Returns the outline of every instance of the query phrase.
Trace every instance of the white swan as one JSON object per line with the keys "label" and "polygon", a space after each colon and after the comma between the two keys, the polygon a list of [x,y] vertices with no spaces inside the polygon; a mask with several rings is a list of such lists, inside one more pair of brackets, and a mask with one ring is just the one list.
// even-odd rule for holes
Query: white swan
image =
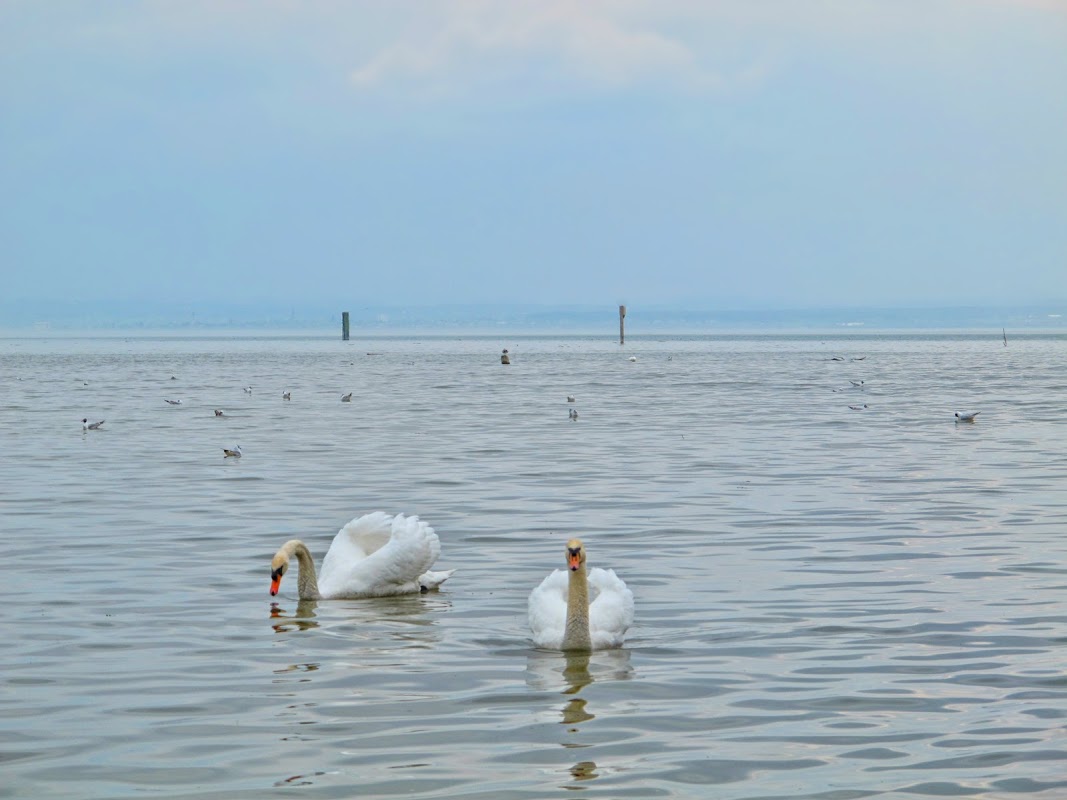
{"label": "white swan", "polygon": [[[585,548],[581,540],[573,539],[566,544],[568,571],[555,570],[530,594],[528,603],[529,621],[535,644],[540,647],[564,650],[593,650],[616,647],[622,644],[627,630],[633,622],[634,604],[632,592],[613,570],[594,568],[587,573]],[[589,584],[598,592],[593,602],[589,602]]]}
{"label": "white swan", "polygon": [[271,566],[271,596],[277,595],[282,578],[288,570],[290,559],[295,556],[298,563],[298,591],[300,600],[336,599],[387,596],[422,592],[439,587],[455,570],[429,572],[440,553],[439,538],[431,527],[417,517],[398,514],[394,517],[383,512],[376,512],[352,520],[337,533],[322,563],[321,573],[317,578],[312,557],[305,544],[296,539],[286,542],[273,558]]}

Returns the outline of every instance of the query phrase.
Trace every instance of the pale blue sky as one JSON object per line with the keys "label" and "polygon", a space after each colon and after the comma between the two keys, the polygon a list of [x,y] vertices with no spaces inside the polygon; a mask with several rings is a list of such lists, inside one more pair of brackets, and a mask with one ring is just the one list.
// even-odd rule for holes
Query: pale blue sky
{"label": "pale blue sky", "polygon": [[1067,0],[750,0],[577,2],[189,0],[102,3],[4,0],[0,6],[0,253],[6,302],[65,300],[400,306],[443,303],[658,304],[719,308],[1003,304],[1067,300]]}

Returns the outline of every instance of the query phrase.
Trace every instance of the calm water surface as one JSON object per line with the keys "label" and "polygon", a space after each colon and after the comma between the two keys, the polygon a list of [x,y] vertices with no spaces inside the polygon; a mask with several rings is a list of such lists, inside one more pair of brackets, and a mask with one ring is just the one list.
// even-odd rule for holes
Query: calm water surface
{"label": "calm water surface", "polygon": [[[996,337],[938,336],[647,338],[626,345],[583,338],[207,339],[0,339],[0,508],[3,536],[3,647],[0,651],[0,798],[721,798],[729,800],[894,797],[1067,798],[1067,336],[1016,337],[1006,349]],[[418,514],[436,528],[444,545],[438,567],[458,570],[439,594],[380,600],[297,602],[292,580],[274,604],[268,593],[270,556],[285,539],[303,537],[319,560],[344,522],[375,509]],[[562,562],[565,540],[583,537],[593,566],[614,567],[636,593],[636,620],[624,649],[580,657],[535,650],[528,637],[524,606],[530,589]],[[976,425],[954,425],[956,410],[981,410]],[[82,434],[81,417],[107,420],[104,430]],[[221,449],[237,443],[245,458],[224,461]],[[568,420],[567,394],[577,396],[578,422]],[[497,363],[506,345],[515,363]]]}

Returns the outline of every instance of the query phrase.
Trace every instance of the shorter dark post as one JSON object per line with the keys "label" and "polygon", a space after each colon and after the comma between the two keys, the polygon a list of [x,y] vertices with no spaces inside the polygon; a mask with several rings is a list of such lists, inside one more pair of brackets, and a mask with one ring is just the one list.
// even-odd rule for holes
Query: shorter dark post
{"label": "shorter dark post", "polygon": [[626,314],[626,305],[620,305],[619,308],[620,332],[620,345],[624,344],[624,321]]}
{"label": "shorter dark post", "polygon": [[349,312],[342,312],[342,337],[343,341],[348,341],[350,334],[350,327]]}

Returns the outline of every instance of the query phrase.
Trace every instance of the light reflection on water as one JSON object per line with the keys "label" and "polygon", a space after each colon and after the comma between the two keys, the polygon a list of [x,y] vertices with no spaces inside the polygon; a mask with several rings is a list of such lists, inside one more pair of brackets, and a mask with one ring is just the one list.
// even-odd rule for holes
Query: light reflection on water
{"label": "light reflection on water", "polygon": [[[7,589],[0,677],[0,797],[312,797],[539,798],[576,794],[589,797],[848,798],[901,796],[1054,797],[1067,794],[1067,683],[1062,674],[1067,580],[1065,414],[1067,339],[966,337],[797,338],[663,338],[627,343],[558,338],[508,341],[514,364],[500,367],[498,341],[483,339],[386,339],[369,346],[310,340],[0,340],[0,376],[8,392],[0,411],[0,487]],[[350,517],[377,509],[418,513],[437,529],[444,545],[439,567],[458,569],[440,593],[360,601],[297,602],[293,585],[272,601],[268,593],[270,557],[286,538],[303,537],[320,563],[333,535]],[[636,620],[625,649],[579,655],[536,650],[526,630],[526,595],[562,558],[563,543],[574,534],[585,539],[595,565],[615,568],[636,593]],[[981,409],[977,424],[955,425],[953,411]],[[104,430],[82,434],[81,417],[107,418]],[[245,458],[224,461],[220,448],[239,443]],[[581,418],[567,418],[571,393]]]}

